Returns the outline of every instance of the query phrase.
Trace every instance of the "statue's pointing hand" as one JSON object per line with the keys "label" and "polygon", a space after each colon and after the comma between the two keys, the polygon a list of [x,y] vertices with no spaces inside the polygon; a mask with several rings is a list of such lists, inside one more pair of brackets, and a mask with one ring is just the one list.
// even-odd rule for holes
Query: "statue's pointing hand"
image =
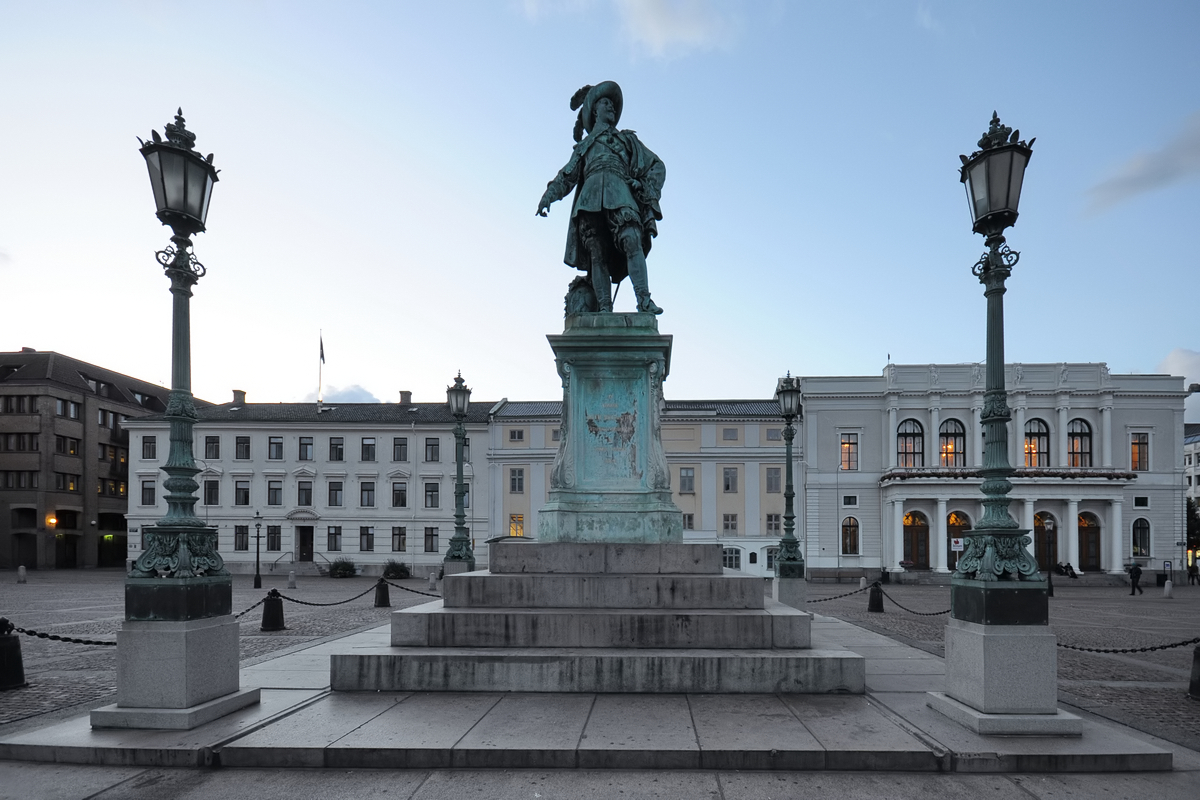
{"label": "statue's pointing hand", "polygon": [[550,197],[548,192],[540,199],[537,215],[544,217],[548,216],[549,207],[554,201],[552,197]]}

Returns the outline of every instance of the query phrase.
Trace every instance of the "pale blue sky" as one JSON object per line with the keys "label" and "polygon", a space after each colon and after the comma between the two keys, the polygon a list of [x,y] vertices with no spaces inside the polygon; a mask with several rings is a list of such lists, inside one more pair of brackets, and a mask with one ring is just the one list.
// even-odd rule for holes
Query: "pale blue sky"
{"label": "pale blue sky", "polygon": [[[409,3],[0,2],[0,349],[53,349],[152,381],[169,382],[170,299],[153,252],[168,243],[169,231],[158,224],[136,139],[169,122],[177,105],[222,173],[196,254],[209,270],[193,297],[194,392],[217,402],[239,387],[259,402],[300,400],[316,391],[318,329],[324,329],[326,390],[357,385],[386,402],[407,388],[417,401],[438,401],[459,368],[479,399],[555,399],[560,393],[545,335],[561,331],[562,294],[575,272],[561,263],[567,207],[557,203],[546,220],[533,215],[542,190],[571,152],[570,94],[586,83],[616,79],[625,91],[622,127],[633,129],[668,165],[660,235],[649,258],[651,286],[675,345],[667,395],[676,398],[768,396],[780,374],[879,374],[886,362],[970,362],[984,359],[982,288],[969,271],[984,245],[971,227],[957,169],[996,111],[1036,145],[1011,246],[1022,253],[1006,298],[1009,361],[1107,361],[1114,372],[1171,371],[1200,382],[1195,221],[1200,195],[1200,9],[1196,2],[968,2],[961,0],[732,3],[617,0]],[[632,308],[630,286],[621,286],[617,310]]]}

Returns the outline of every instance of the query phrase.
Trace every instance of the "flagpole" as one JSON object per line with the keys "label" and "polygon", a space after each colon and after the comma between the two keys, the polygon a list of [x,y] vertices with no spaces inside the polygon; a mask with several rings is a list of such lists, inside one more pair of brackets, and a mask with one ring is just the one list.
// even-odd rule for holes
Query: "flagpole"
{"label": "flagpole", "polygon": [[323,365],[325,359],[323,345],[323,329],[319,333],[319,369],[318,392],[318,409],[320,409],[322,404],[323,380]]}

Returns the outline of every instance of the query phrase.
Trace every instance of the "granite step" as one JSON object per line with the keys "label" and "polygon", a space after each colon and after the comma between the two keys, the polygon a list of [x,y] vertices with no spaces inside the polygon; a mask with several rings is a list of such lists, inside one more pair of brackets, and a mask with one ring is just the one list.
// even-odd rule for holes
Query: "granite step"
{"label": "granite step", "polygon": [[496,574],[484,571],[456,574],[445,581],[443,592],[446,608],[520,608],[543,607],[578,608],[715,609],[760,609],[764,607],[763,578],[732,572],[723,575],[653,574]]}
{"label": "granite step", "polygon": [[344,692],[479,692],[780,694],[865,693],[865,658],[846,650],[765,650],[585,648],[483,648],[391,647],[331,655],[331,689]]}
{"label": "granite step", "polygon": [[665,544],[542,542],[513,538],[493,542],[489,552],[489,568],[492,573],[651,574],[694,574],[723,575],[721,546],[716,544],[670,543]]}
{"label": "granite step", "polygon": [[762,609],[662,609],[508,608],[482,609],[445,608],[440,600],[392,613],[391,641],[394,646],[414,647],[583,648],[699,648],[735,649],[807,648],[810,644],[811,615],[766,598]]}

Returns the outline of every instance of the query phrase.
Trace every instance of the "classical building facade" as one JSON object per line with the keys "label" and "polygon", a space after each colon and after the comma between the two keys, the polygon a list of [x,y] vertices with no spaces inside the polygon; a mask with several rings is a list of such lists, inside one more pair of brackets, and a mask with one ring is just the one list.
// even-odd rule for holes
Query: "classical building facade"
{"label": "classical building facade", "polygon": [[0,568],[62,568],[124,565],[126,554],[126,514],[129,485],[129,438],[125,423],[131,417],[165,409],[168,389],[54,352],[24,348],[19,352],[0,353]]}
{"label": "classical building facade", "polygon": [[[263,573],[292,569],[294,564],[327,564],[345,557],[361,566],[376,567],[391,559],[408,565],[415,575],[439,569],[454,528],[455,421],[445,403],[414,403],[405,391],[399,404],[246,403],[245,393],[235,390],[232,402],[199,410],[194,433],[194,455],[200,469],[197,516],[218,528],[219,551],[232,572],[253,572],[257,554]],[[142,545],[139,533],[165,514],[161,469],[169,450],[167,422],[158,414],[127,422],[131,434],[129,519],[129,558],[137,558]],[[467,527],[479,545],[487,530],[487,484],[476,480],[474,468],[480,454],[470,444],[487,442],[489,404],[471,403],[468,415],[464,476],[468,490]]]}

